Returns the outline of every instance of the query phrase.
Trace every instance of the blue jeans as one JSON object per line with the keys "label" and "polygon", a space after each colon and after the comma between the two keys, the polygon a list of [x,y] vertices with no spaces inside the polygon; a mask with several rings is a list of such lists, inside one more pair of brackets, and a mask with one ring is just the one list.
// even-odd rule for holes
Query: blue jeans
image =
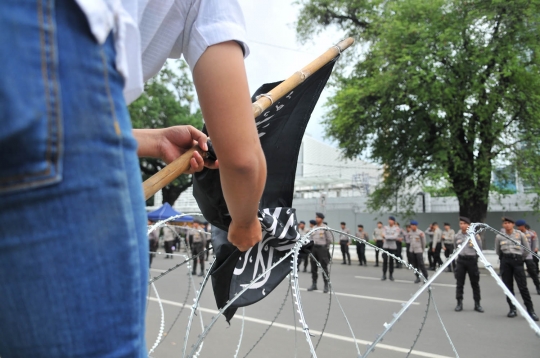
{"label": "blue jeans", "polygon": [[123,81],[115,67],[115,51],[112,37],[103,45],[97,44],[91,34],[85,17],[73,0],[0,0],[0,357],[146,357],[145,337],[145,310],[148,276],[148,240],[146,234],[146,218],[135,141],[132,135],[129,117],[122,93]]}

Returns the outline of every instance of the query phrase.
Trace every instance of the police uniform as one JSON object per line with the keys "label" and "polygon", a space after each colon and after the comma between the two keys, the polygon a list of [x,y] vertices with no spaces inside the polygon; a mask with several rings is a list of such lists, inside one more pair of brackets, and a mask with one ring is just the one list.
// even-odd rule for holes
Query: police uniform
{"label": "police uniform", "polygon": [[432,241],[430,249],[431,253],[432,251],[433,262],[431,267],[430,268],[434,270],[437,268],[437,265],[441,266],[443,263],[441,258],[442,242],[442,231],[437,227],[433,232]]}
{"label": "police uniform", "polygon": [[[472,289],[475,306],[475,311],[484,312],[484,311],[480,304],[481,299],[479,282],[480,276],[477,260],[478,255],[471,240],[467,244],[458,256],[455,270],[456,286],[456,293],[457,305],[454,311],[462,311],[463,307],[462,303],[463,299],[464,285],[467,273],[468,274]],[[465,243],[468,238],[468,233],[460,231],[454,235],[453,246],[457,247]],[[475,239],[480,248],[482,248],[482,242],[479,235],[475,235]],[[470,224],[470,220],[465,217],[460,217],[460,221]]]}
{"label": "police uniform", "polygon": [[189,230],[189,241],[191,244],[191,253],[193,257],[193,265],[192,274],[196,275],[197,263],[198,261],[200,264],[200,271],[199,276],[203,276],[204,274],[205,263],[205,259],[204,255],[196,256],[205,250],[206,242],[206,235],[197,229],[194,228]]}
{"label": "police uniform", "polygon": [[154,252],[158,250],[159,244],[159,240],[160,230],[159,228],[157,229],[152,231],[148,234],[149,240],[149,252],[150,250],[149,259],[149,266],[151,266],[153,260],[154,254],[155,256]]}
{"label": "police uniform", "polygon": [[427,256],[430,269],[434,267],[433,253],[432,250],[432,244],[434,232],[430,227],[425,230],[425,233],[427,241],[428,248],[427,252]]}
{"label": "police uniform", "polygon": [[[454,230],[450,228],[449,230],[444,230],[442,233],[442,245],[444,249],[444,256],[445,256],[447,260],[453,252],[455,248],[454,243],[455,232]],[[456,263],[454,260],[448,267],[448,272],[450,272],[455,271]]]}
{"label": "police uniform", "polygon": [[[375,241],[375,243],[378,248],[382,248],[384,242],[383,238],[384,232],[384,227],[380,228],[376,227],[378,228],[375,228],[373,234],[373,238]],[[379,267],[379,257],[380,251],[376,249],[375,256],[376,262],[375,267]]]}
{"label": "police uniform", "polygon": [[173,226],[167,225],[162,228],[164,242],[165,252],[168,254],[164,257],[167,258],[173,258],[172,254],[175,240],[177,235],[176,229]]}
{"label": "police uniform", "polygon": [[[343,257],[343,263],[341,264],[347,264],[347,260],[345,259],[348,259],[348,264],[351,265],[351,262],[349,248],[350,240],[348,236],[344,234],[340,234],[339,238],[340,246]],[[347,234],[351,234],[349,229],[345,227],[342,231]]]}
{"label": "police uniform", "polygon": [[[323,271],[329,276],[328,268],[329,258],[329,247],[332,243],[332,236],[330,232],[326,230],[317,230],[311,234],[311,239],[314,244],[312,250],[311,266],[312,278],[312,286],[307,290],[310,291],[317,290],[318,270],[318,266],[314,259],[316,259],[320,264]],[[324,293],[328,293],[328,282],[326,277],[322,274],[324,283]],[[322,228],[327,227],[322,224],[314,227],[317,228]],[[317,216],[324,219],[324,215],[317,213]]]}
{"label": "police uniform", "polygon": [[[404,230],[400,228],[400,231],[399,236],[396,242],[396,245],[395,254],[399,259],[403,260],[402,251],[402,243],[405,238],[405,232]],[[402,267],[400,261],[395,260],[396,262],[396,268],[400,269]]]}
{"label": "police uniform", "polygon": [[[400,237],[401,233],[400,227],[394,224],[393,226],[388,226],[390,225],[384,227],[384,238],[383,249],[390,253],[395,255],[397,250],[397,241]],[[394,281],[393,275],[394,267],[394,259],[390,257],[384,252],[382,256],[383,260],[383,269],[382,267],[383,275],[381,280],[386,280],[386,275],[387,269],[389,272],[389,280]],[[390,220],[394,219],[391,216]]]}
{"label": "police uniform", "polygon": [[[358,241],[356,243],[356,249],[359,261],[359,265],[361,266],[363,265],[367,266],[367,262],[365,254],[365,243]],[[363,231],[361,233],[358,229],[355,235],[357,238],[365,240],[366,242],[369,240],[369,236],[367,232]]]}
{"label": "police uniform", "polygon": [[[495,239],[495,243],[496,253],[501,257],[502,275],[502,279],[505,284],[512,294],[514,294],[513,282],[514,278],[529,314],[533,320],[538,321],[538,318],[534,312],[533,304],[531,298],[527,285],[523,264],[528,252],[520,247],[503,235],[498,234]],[[523,233],[517,230],[513,229],[510,233],[506,232],[504,233],[525,247],[529,247],[528,241]],[[507,301],[510,307],[510,311],[507,317],[514,317],[517,315],[516,308],[507,296]],[[514,223],[514,220],[505,217],[503,221]]]}
{"label": "police uniform", "polygon": [[[417,228],[416,230],[410,230],[408,234],[409,242],[409,246],[408,250],[412,265],[423,274],[426,279],[428,278],[428,274],[424,263],[424,259],[423,255],[426,245],[426,238],[424,232]],[[415,282],[416,283],[422,282],[421,281],[418,274],[416,274],[417,278]],[[411,225],[416,225],[414,220],[413,222],[412,220]]]}
{"label": "police uniform", "polygon": [[[298,271],[300,271],[301,264],[303,263],[303,272],[307,272],[308,259],[309,255],[308,253],[304,252],[301,250],[298,255]],[[298,229],[298,231],[301,237],[305,236],[308,232],[308,229],[305,228],[305,225],[303,229]],[[301,223],[305,224],[302,220]]]}
{"label": "police uniform", "polygon": [[404,234],[404,239],[406,246],[406,253],[407,261],[411,266],[413,263],[413,259],[410,250],[410,242],[411,244],[410,238],[409,231],[405,231]]}
{"label": "police uniform", "polygon": [[[525,266],[529,275],[533,281],[536,288],[537,293],[540,294],[540,284],[538,276],[536,272],[536,266],[533,260],[533,255],[529,252],[525,260]],[[530,249],[534,252],[536,248],[537,241],[534,235],[531,231],[527,230],[524,232],[520,230],[522,232],[523,232],[528,242]],[[525,220],[516,220],[516,226],[525,226],[526,224]]]}

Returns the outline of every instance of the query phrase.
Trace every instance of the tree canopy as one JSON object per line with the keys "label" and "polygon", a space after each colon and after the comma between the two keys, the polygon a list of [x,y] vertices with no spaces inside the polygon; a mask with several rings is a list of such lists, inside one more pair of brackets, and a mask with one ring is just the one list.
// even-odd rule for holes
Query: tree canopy
{"label": "tree canopy", "polygon": [[[192,109],[194,98],[194,88],[188,72],[187,64],[181,60],[168,62],[157,76],[145,83],[144,93],[128,107],[134,128],[163,128],[178,125],[191,125],[201,130],[203,124],[200,109]],[[191,175],[182,175],[162,189],[163,197],[163,203],[167,202],[172,206],[182,192],[192,185]],[[140,165],[141,172],[144,180],[161,170],[166,165],[163,161],[153,158],[140,158]]]}
{"label": "tree canopy", "polygon": [[533,184],[532,190],[538,194],[540,190],[540,83],[538,49],[540,42],[540,0],[384,0],[300,0],[301,14],[296,25],[300,40],[307,40],[328,26],[336,26],[357,39],[363,48],[348,58],[353,67],[349,76],[343,72],[334,80],[338,90],[328,103],[328,113],[324,123],[328,135],[336,139],[347,158],[363,154],[384,165],[384,181],[369,199],[372,209],[395,208],[396,193],[410,193],[399,198],[405,206],[411,203],[422,183],[444,181],[458,198],[461,213],[476,221],[485,221],[493,170],[498,166],[512,166],[522,179]]}

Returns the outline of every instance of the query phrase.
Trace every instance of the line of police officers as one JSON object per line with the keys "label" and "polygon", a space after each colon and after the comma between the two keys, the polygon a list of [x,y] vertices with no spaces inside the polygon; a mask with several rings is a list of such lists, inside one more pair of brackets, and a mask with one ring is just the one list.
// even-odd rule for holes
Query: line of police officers
{"label": "line of police officers", "polygon": [[[377,247],[397,256],[401,250],[401,241],[405,239],[408,262],[420,272],[427,279],[428,275],[424,262],[424,251],[428,245],[428,260],[432,270],[443,264],[440,254],[443,249],[447,259],[455,249],[467,243],[454,262],[448,266],[448,271],[453,271],[456,279],[456,296],[457,304],[454,311],[463,311],[463,296],[465,280],[468,274],[473,294],[475,311],[483,313],[484,310],[480,304],[481,298],[479,282],[480,276],[478,265],[478,256],[472,241],[467,241],[468,237],[467,230],[471,223],[469,218],[460,215],[459,222],[460,230],[456,234],[448,222],[444,224],[445,231],[441,231],[435,222],[424,232],[418,229],[418,222],[413,219],[404,231],[397,225],[395,217],[389,216],[387,227],[378,222],[373,234]],[[537,292],[540,296],[540,283],[538,277],[538,262],[532,254],[500,234],[495,237],[495,247],[501,262],[501,275],[503,281],[513,295],[513,280],[515,279],[529,315],[534,321],[538,321],[528,289],[524,268],[524,263],[536,287]],[[503,227],[506,235],[512,237],[516,242],[538,253],[538,239],[535,232],[531,230],[524,220],[515,221],[509,217],[503,217]],[[314,244],[312,254],[319,262],[323,270],[328,274],[328,265],[330,258],[329,247],[333,242],[331,232],[324,230],[319,230],[310,235]],[[386,280],[389,272],[389,279],[393,281],[394,260],[383,252],[383,275],[381,280]],[[350,264],[349,239],[346,235],[340,234],[340,245],[343,257],[343,264]],[[317,290],[318,268],[313,258],[311,261],[312,285],[307,291]],[[359,265],[368,265],[365,256],[365,244],[356,243]],[[316,221],[310,221],[310,228],[327,226],[323,221],[325,217],[322,213],[316,213]],[[359,224],[355,237],[368,241],[369,236]],[[516,308],[507,296],[507,301],[510,307],[508,318],[517,316]],[[482,241],[479,235],[475,235],[476,244],[482,250]],[[302,235],[308,233],[302,221],[299,227]],[[351,233],[346,227],[346,222],[341,222],[341,228],[344,233]],[[328,281],[323,275],[324,285],[324,293],[328,292]],[[379,250],[376,250],[376,266],[379,266]],[[426,244],[426,234],[432,237]],[[421,283],[418,273],[415,283]],[[304,259],[307,266],[307,256]],[[518,229],[514,229],[514,224]]]}

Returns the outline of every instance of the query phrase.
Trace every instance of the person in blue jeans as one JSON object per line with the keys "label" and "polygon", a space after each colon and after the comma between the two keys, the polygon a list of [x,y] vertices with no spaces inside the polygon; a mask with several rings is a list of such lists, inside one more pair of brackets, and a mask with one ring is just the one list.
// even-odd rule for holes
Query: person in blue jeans
{"label": "person in blue jeans", "polygon": [[[156,130],[132,130],[125,98],[135,99],[132,83],[150,77],[169,55],[179,57],[181,52],[174,48],[180,41],[173,40],[164,59],[148,58],[147,50],[152,46],[144,22],[153,19],[143,15],[141,25],[126,21],[126,9],[118,8],[120,2],[104,0],[20,0],[0,2],[0,357],[146,357],[145,336],[145,310],[148,280],[148,243],[145,208],[137,155],[158,157],[170,162],[197,142],[205,150],[207,137],[193,127],[181,126]],[[253,119],[243,60],[246,50],[233,31],[199,31],[193,23],[185,24],[196,31],[184,37],[185,56],[192,69],[204,117],[217,152],[224,191],[233,221],[228,239],[241,250],[246,250],[261,239],[261,229],[257,217],[258,202],[266,179],[265,163]],[[224,14],[221,7],[236,1],[199,0],[197,10],[186,0],[172,10],[185,9],[184,19],[199,21],[196,14],[214,8]],[[203,159],[196,153],[191,160],[191,172],[203,169]],[[139,0],[140,9],[155,9],[160,1],[149,1],[145,8]],[[137,75],[137,63],[128,71],[129,63],[139,58],[141,74]],[[131,47],[131,40],[140,38],[140,46]],[[128,48],[140,49],[138,53],[128,52]]]}

